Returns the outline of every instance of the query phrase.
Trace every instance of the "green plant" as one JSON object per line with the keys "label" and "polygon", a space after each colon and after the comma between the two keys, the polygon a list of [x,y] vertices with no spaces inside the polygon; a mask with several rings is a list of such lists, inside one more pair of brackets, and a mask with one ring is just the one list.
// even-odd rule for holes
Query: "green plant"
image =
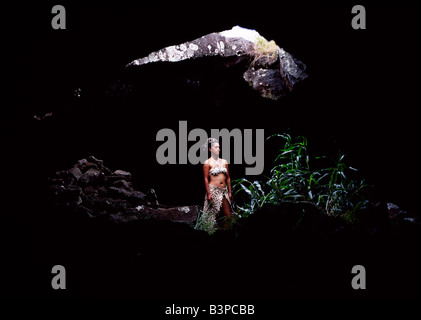
{"label": "green plant", "polygon": [[355,222],[355,211],[363,206],[368,202],[361,197],[362,192],[367,186],[363,179],[357,180],[348,179],[345,173],[348,171],[357,171],[357,169],[348,166],[343,162],[345,155],[340,155],[338,160],[336,161],[335,166],[322,170],[329,181],[321,186],[322,191],[319,195],[318,204],[323,206],[326,213],[332,215],[346,214],[347,219],[351,222]]}
{"label": "green plant", "polygon": [[276,44],[274,40],[268,41],[263,37],[259,36],[261,37],[258,37],[254,45],[254,50],[256,54],[268,54],[273,55],[279,48],[277,44]]}
{"label": "green plant", "polygon": [[209,233],[209,234],[213,234],[217,229],[216,221],[209,215],[201,210],[200,210],[198,214],[198,215],[194,229],[199,230],[203,230]]}
{"label": "green plant", "polygon": [[[293,139],[287,134],[277,134],[267,138],[279,137],[285,140],[285,144],[280,148],[279,153],[275,159],[274,165],[265,181],[250,181],[244,178],[233,181],[233,188],[236,198],[240,197],[240,205],[236,203],[237,214],[243,217],[250,215],[258,208],[268,203],[275,204],[286,201],[307,201],[313,203],[327,214],[343,216],[348,222],[356,222],[356,211],[361,208],[367,203],[362,194],[367,185],[360,179],[355,180],[347,178],[348,171],[358,171],[344,163],[344,155],[340,155],[330,168],[314,169],[310,167],[310,158],[308,152],[308,143],[306,138],[301,136]],[[317,157],[313,160],[322,159],[327,157]]]}
{"label": "green plant", "polygon": [[212,215],[210,215],[202,210],[200,210],[198,214],[198,218],[196,219],[196,223],[193,227],[197,230],[203,230],[211,235],[215,233],[218,229],[218,225],[220,226],[224,226],[224,229],[228,230],[232,228],[238,218],[236,215],[232,215],[230,218],[223,216],[216,218]]}
{"label": "green plant", "polygon": [[253,50],[253,58],[250,65],[254,68],[258,65],[266,65],[274,63],[276,58],[278,58],[277,53],[279,49],[278,45],[272,40],[268,41],[264,38],[260,36],[256,40]]}

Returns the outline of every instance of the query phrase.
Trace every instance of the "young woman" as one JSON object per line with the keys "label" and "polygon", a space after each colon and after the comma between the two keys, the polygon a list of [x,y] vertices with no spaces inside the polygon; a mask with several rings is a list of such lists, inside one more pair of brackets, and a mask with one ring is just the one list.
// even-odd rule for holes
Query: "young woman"
{"label": "young woman", "polygon": [[[220,146],[218,142],[215,138],[209,138],[207,145],[208,148],[211,153],[211,157],[205,161],[203,166],[204,180],[206,192],[205,200],[202,219],[206,221],[215,229],[219,229],[223,226],[225,229],[227,226],[227,221],[231,216],[231,202],[232,198],[231,191],[231,181],[228,168],[228,163],[226,160],[219,158],[220,150]],[[222,219],[224,223],[220,223]],[[223,215],[221,218],[221,211]]]}

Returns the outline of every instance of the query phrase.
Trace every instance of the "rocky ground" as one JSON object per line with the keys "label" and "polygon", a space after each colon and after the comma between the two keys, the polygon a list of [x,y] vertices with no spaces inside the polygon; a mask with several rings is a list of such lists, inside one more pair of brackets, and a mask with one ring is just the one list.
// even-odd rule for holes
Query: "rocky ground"
{"label": "rocky ground", "polygon": [[91,218],[97,218],[103,216],[109,220],[122,223],[142,219],[166,220],[176,222],[184,222],[191,223],[195,222],[199,210],[199,206],[189,206],[175,207],[171,208],[167,206],[159,204],[157,198],[155,191],[152,189],[145,193],[136,190],[132,188],[131,177],[131,173],[121,170],[112,171],[103,165],[103,161],[91,156],[86,159],[81,159],[72,167],[66,170],[58,171],[53,178],[50,179],[55,204],[59,207],[71,208],[75,210],[75,214],[84,215]]}
{"label": "rocky ground", "polygon": [[[49,196],[39,203],[40,207],[32,209],[35,216],[30,220],[31,245],[37,252],[35,256],[25,256],[34,265],[31,275],[37,275],[32,286],[23,293],[33,296],[56,299],[83,298],[195,299],[201,300],[220,299],[340,299],[419,299],[419,245],[420,225],[416,219],[392,204],[380,202],[360,213],[358,224],[350,225],[340,218],[326,216],[310,203],[285,203],[260,209],[248,218],[238,220],[231,231],[218,231],[212,236],[192,228],[200,206],[191,206],[170,208],[160,204],[152,191],[142,192],[133,189],[130,182],[131,176],[129,172],[107,169],[102,161],[91,156],[78,161],[69,169],[57,172],[49,181]],[[68,288],[61,292],[52,291],[50,268],[58,263],[66,267]],[[367,273],[367,290],[354,290],[351,286],[351,270],[354,265],[364,265]]]}

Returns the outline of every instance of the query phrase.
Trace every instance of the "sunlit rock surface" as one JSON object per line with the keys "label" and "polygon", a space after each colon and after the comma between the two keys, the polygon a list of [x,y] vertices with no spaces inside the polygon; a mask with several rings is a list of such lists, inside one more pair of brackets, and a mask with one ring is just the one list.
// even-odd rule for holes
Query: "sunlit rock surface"
{"label": "sunlit rock surface", "polygon": [[278,46],[274,41],[268,41],[256,31],[236,26],[229,30],[211,33],[200,38],[177,45],[173,45],[151,53],[147,56],[133,61],[127,65],[127,67],[138,66],[154,62],[176,62],[185,60],[211,56],[231,57],[236,56],[249,56],[251,61],[243,76],[253,89],[258,91],[262,97],[276,100],[293,89],[296,84],[307,77],[306,73],[304,72],[306,68],[305,64],[298,60]]}

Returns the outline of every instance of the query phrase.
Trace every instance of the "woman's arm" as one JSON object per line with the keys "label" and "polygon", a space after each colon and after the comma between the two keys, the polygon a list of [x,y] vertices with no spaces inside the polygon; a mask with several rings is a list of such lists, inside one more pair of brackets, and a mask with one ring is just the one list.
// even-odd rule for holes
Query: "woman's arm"
{"label": "woman's arm", "polygon": [[203,167],[204,181],[208,201],[211,201],[212,199],[212,197],[209,190],[209,173],[210,167],[207,159],[204,163]]}
{"label": "woman's arm", "polygon": [[229,197],[232,202],[231,187],[231,180],[228,167],[228,163],[225,159],[225,164],[224,164],[226,168],[227,172],[226,178],[226,182],[228,189]]}

